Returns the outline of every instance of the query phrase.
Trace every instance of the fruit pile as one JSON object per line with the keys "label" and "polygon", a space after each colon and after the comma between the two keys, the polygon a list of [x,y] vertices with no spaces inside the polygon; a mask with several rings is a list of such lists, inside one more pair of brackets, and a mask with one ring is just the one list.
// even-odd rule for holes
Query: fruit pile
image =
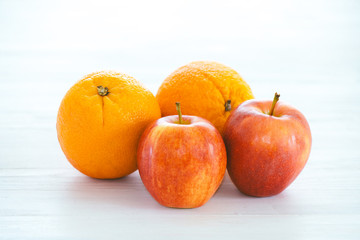
{"label": "fruit pile", "polygon": [[143,183],[151,195],[163,206],[178,208],[195,208],[203,205],[211,198],[219,187],[227,169],[231,179],[235,185],[242,193],[252,196],[263,197],[275,195],[281,192],[294,181],[304,167],[309,157],[312,139],[309,126],[303,114],[293,107],[279,100],[280,95],[276,93],[273,101],[256,101],[249,86],[234,69],[215,62],[197,61],[179,68],[166,78],[159,88],[156,97],[139,82],[126,74],[108,71],[97,72],[87,75],[70,88],[63,99],[59,108],[56,126],[60,145],[68,161],[82,173],[93,178],[106,179],[119,178],[130,174],[138,169]]}

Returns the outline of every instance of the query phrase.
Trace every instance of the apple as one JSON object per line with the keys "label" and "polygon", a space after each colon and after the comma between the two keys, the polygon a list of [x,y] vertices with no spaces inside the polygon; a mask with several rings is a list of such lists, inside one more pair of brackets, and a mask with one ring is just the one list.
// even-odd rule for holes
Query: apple
{"label": "apple", "polygon": [[202,118],[194,116],[181,115],[180,103],[176,103],[179,115],[174,115],[161,118],[149,125],[143,133],[138,146],[137,161],[139,172],[143,183],[148,191],[157,202],[166,207],[179,208],[194,208],[202,206],[211,198],[218,188],[224,176],[226,169],[226,149],[222,138],[220,134],[210,122]]}
{"label": "apple", "polygon": [[312,140],[309,124],[303,114],[295,108],[287,104],[280,101],[278,102],[280,95],[276,93],[273,101],[250,100],[243,103],[231,113],[224,127],[224,139],[227,151],[228,159],[227,169],[232,181],[241,192],[247,195],[259,197],[265,197],[275,195],[281,192],[291,184],[303,169],[309,157]]}

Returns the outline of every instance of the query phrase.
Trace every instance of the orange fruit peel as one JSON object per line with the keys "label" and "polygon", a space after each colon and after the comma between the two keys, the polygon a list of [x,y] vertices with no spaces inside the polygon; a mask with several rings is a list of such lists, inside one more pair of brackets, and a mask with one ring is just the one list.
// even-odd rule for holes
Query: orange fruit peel
{"label": "orange fruit peel", "polygon": [[147,125],[161,116],[159,106],[153,94],[148,90],[142,86],[140,82],[125,74],[109,71],[102,71],[87,75],[75,84],[66,94],[61,103],[58,113],[56,126],[60,145],[64,153],[71,164],[82,173],[91,177],[105,179],[119,178],[127,175],[133,172],[137,169],[136,162],[136,156],[137,146],[140,136]]}
{"label": "orange fruit peel", "polygon": [[184,115],[195,115],[209,120],[219,131],[222,135],[224,124],[231,112],[239,105],[246,100],[253,99],[253,94],[249,86],[236,71],[231,68],[219,63],[211,61],[196,61],[188,64],[177,69],[164,80],[157,93],[156,97],[160,105],[162,116],[176,115],[177,113],[173,103],[180,102],[182,107],[182,111]]}

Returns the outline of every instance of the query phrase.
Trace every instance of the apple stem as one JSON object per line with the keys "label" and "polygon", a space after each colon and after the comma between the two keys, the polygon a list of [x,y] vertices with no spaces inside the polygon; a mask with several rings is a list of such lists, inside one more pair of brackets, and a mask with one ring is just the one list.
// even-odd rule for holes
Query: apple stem
{"label": "apple stem", "polygon": [[182,115],[181,111],[180,102],[176,102],[176,109],[178,113],[179,119],[179,124],[182,124],[183,123],[182,119]]}
{"label": "apple stem", "polygon": [[276,91],[272,104],[271,109],[269,115],[272,116],[274,112],[275,106],[279,99],[280,95],[280,93],[279,95]]}

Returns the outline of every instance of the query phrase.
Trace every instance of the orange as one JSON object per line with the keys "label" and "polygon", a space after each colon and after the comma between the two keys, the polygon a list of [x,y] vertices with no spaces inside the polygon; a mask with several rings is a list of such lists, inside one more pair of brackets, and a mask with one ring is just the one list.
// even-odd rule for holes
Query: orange
{"label": "orange", "polygon": [[231,68],[219,63],[211,61],[196,61],[181,67],[176,70],[164,80],[157,93],[156,97],[160,105],[162,116],[174,115],[177,114],[175,106],[175,102],[180,102],[183,114],[202,117],[210,121],[219,131],[222,135],[224,123],[232,111],[245,100],[253,99],[254,97],[249,86],[236,71]]}
{"label": "orange", "polygon": [[72,86],[63,99],[58,112],[57,121],[57,127],[58,139],[62,149],[68,160],[74,167],[84,174],[94,178],[107,179],[117,178],[125,176],[133,172],[137,169],[136,160],[136,153],[138,141],[143,131],[148,124],[161,116],[159,106],[153,94],[142,86],[137,80],[125,74],[108,71],[102,71],[89,74]]}

